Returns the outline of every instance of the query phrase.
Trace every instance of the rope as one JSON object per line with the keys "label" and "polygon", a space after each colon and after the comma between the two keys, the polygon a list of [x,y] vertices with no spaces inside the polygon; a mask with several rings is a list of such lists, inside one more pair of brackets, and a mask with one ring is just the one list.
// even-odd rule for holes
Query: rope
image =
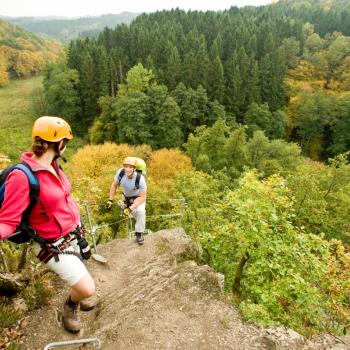
{"label": "rope", "polygon": [[[183,216],[181,213],[178,213],[174,214],[161,214],[157,215],[147,216],[145,217],[149,219],[162,218],[181,217]],[[96,231],[102,228],[112,226],[120,222],[122,222],[127,220],[130,218],[125,218],[118,220],[108,224],[99,225],[93,228]]]}
{"label": "rope", "polygon": [[[109,227],[125,221],[131,219],[129,218],[122,218],[111,223],[99,225],[94,227],[90,222],[90,230],[94,232],[95,233],[96,231],[105,227]],[[181,218],[183,217],[183,213],[175,213],[173,214],[162,214],[146,216],[146,218],[151,219],[175,218]],[[165,200],[172,201],[178,201],[182,203],[182,205],[186,203],[185,198],[174,198],[168,197],[164,199],[151,198],[147,198],[147,201],[161,201]],[[97,205],[104,204],[103,202],[99,202],[87,200],[83,200],[82,203],[86,208],[87,211],[90,205]],[[118,202],[114,203],[111,204],[113,205],[118,205]]]}
{"label": "rope", "polygon": [[[180,198],[174,198],[170,197],[162,198],[148,198],[148,196],[146,200],[147,202],[152,201],[156,201],[160,202],[165,201],[163,202],[170,201],[174,201],[185,202],[185,198],[184,197]],[[84,200],[80,201],[83,203],[88,203],[89,205],[93,205],[97,206],[100,205],[104,205],[105,203],[104,201],[100,201],[84,199]],[[113,202],[112,205],[118,205],[118,203],[117,202]],[[78,202],[79,204],[79,201]]]}

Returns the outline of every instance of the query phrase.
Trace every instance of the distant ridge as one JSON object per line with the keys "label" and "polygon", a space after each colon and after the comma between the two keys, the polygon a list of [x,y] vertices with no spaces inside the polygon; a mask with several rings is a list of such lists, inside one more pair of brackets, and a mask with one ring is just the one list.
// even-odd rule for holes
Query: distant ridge
{"label": "distant ridge", "polygon": [[66,42],[77,38],[82,35],[85,36],[97,36],[99,32],[103,30],[106,26],[110,27],[114,27],[122,23],[129,23],[140,14],[139,13],[123,12],[119,14],[106,14],[99,16],[73,17],[46,16],[42,17],[16,17],[0,16],[0,17],[11,23],[19,26],[38,35],[47,36]]}

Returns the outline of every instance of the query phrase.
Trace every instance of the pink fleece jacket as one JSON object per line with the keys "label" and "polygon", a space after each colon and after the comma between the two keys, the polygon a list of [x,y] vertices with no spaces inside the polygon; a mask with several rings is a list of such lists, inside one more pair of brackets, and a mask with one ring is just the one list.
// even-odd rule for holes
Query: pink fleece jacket
{"label": "pink fleece jacket", "polygon": [[[21,159],[29,165],[38,178],[40,186],[40,192],[39,199],[32,211],[29,218],[29,223],[36,231],[39,236],[50,239],[56,238],[67,235],[70,232],[79,224],[80,220],[79,208],[74,201],[71,194],[71,186],[63,171],[59,168],[59,179],[46,168],[31,158],[34,153],[28,152],[21,155]],[[22,213],[29,206],[29,184],[26,175],[20,170],[16,169],[10,173],[6,181],[4,200],[0,212],[0,240],[9,236],[15,231],[21,220]]]}

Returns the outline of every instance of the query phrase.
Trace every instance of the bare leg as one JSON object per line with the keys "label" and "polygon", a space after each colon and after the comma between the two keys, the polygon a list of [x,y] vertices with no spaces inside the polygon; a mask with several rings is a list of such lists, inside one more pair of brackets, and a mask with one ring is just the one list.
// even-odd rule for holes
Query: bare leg
{"label": "bare leg", "polygon": [[72,287],[70,296],[72,301],[77,303],[84,299],[88,298],[94,294],[95,292],[95,285],[94,281],[89,273],[88,273],[74,285]]}

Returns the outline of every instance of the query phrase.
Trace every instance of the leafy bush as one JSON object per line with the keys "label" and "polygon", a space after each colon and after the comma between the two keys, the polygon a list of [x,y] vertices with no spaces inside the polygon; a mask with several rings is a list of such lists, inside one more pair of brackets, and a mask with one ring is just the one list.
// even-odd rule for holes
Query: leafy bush
{"label": "leafy bush", "polygon": [[269,140],[261,130],[255,131],[251,139],[248,140],[246,133],[246,127],[238,125],[232,128],[228,127],[223,120],[219,120],[211,127],[201,126],[196,129],[195,133],[190,135],[186,144],[184,145],[187,153],[191,158],[197,169],[214,175],[216,171],[225,172],[232,179],[238,178],[246,168],[257,168],[263,175],[268,176],[278,172],[283,174],[293,171],[302,160],[300,147],[295,144],[280,140]]}
{"label": "leafy bush", "polygon": [[348,287],[350,282],[349,263],[350,255],[340,241],[325,241],[323,237],[308,233],[295,224],[295,200],[291,191],[287,186],[287,181],[280,176],[275,175],[261,181],[255,172],[246,172],[239,181],[238,186],[235,190],[228,190],[221,198],[217,194],[217,181],[207,176],[205,184],[198,173],[191,177],[191,182],[183,178],[178,180],[181,193],[193,198],[194,202],[189,201],[189,205],[199,208],[187,217],[186,227],[189,233],[201,243],[208,263],[217,270],[225,274],[226,288],[235,295],[243,315],[248,320],[253,320],[266,325],[277,324],[284,324],[304,334],[319,332],[341,333],[348,323],[349,313],[349,294]]}
{"label": "leafy bush", "polygon": [[[151,217],[148,221],[148,227],[155,229],[165,228],[174,219],[159,221],[159,214],[178,213],[181,209],[181,201],[169,201],[167,197],[174,196],[173,182],[176,177],[192,169],[191,160],[176,149],[164,149],[152,152],[150,147],[145,145],[139,146],[130,146],[123,144],[119,145],[110,143],[106,143],[102,145],[89,145],[82,148],[71,158],[67,168],[67,172],[72,183],[75,195],[82,208],[84,222],[87,223],[84,210],[84,201],[88,201],[91,213],[97,224],[114,224],[103,232],[98,229],[99,240],[107,241],[113,238],[126,236],[127,232],[126,222],[121,220],[119,216],[120,211],[116,204],[111,212],[106,211],[104,206],[109,194],[110,187],[116,172],[122,165],[123,159],[130,155],[142,158],[147,162],[147,216]],[[119,188],[115,200],[122,196]]]}
{"label": "leafy bush", "polygon": [[296,215],[294,221],[296,225],[305,227],[310,232],[317,234],[324,234],[327,239],[335,238],[339,239],[350,244],[349,233],[350,199],[350,166],[348,163],[346,154],[338,156],[330,162],[329,166],[317,162],[309,161],[303,162],[288,178],[288,186],[292,189],[295,199],[295,206]]}

